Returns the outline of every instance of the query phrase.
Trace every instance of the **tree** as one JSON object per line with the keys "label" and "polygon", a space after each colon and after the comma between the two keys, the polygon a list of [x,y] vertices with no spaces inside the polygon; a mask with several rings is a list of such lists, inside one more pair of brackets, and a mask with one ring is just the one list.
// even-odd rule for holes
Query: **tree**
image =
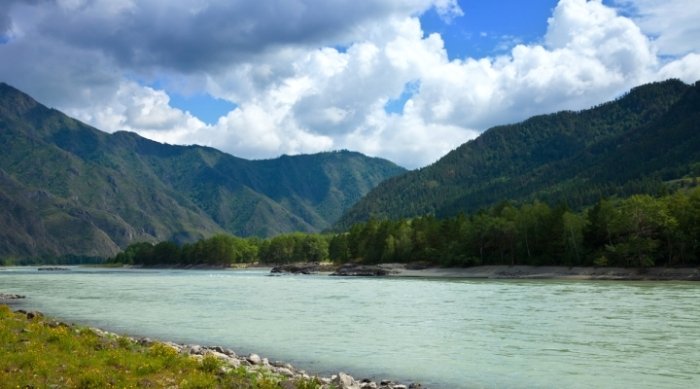
{"label": "tree", "polygon": [[578,215],[568,211],[562,215],[563,228],[564,230],[565,253],[564,260],[569,265],[583,265],[583,232],[585,224],[585,220],[583,216]]}
{"label": "tree", "polygon": [[517,238],[518,240],[516,248],[518,257],[525,259],[526,264],[534,265],[540,262],[543,255],[545,244],[548,240],[546,224],[550,218],[551,210],[547,204],[537,201],[521,206],[515,217],[515,224],[517,231]]}
{"label": "tree", "polygon": [[329,252],[328,241],[323,237],[319,235],[308,235],[303,238],[302,243],[302,260],[312,262],[320,262],[328,259]]}
{"label": "tree", "polygon": [[608,245],[608,251],[615,255],[627,266],[633,266],[644,267],[653,266],[661,255],[659,251],[663,241],[663,232],[677,222],[669,214],[662,203],[647,195],[636,195],[624,200],[620,203],[611,227],[614,235],[616,236],[614,245]]}
{"label": "tree", "polygon": [[328,250],[329,252],[329,258],[333,261],[342,263],[347,262],[350,258],[350,254],[348,246],[348,233],[341,233],[333,236],[330,241]]}
{"label": "tree", "polygon": [[164,241],[157,244],[153,247],[151,257],[148,264],[151,265],[159,265],[176,264],[180,262],[180,256],[181,252],[180,247],[176,244],[172,242],[168,241]]}

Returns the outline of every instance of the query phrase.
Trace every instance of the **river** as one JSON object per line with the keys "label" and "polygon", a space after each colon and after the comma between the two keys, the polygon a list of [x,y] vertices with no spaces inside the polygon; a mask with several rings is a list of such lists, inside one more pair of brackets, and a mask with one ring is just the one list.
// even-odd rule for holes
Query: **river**
{"label": "river", "polygon": [[99,327],[120,333],[180,342],[229,347],[241,354],[255,352],[274,360],[285,360],[312,373],[348,372],[357,378],[388,378],[405,382],[419,382],[431,388],[700,388],[700,283],[674,282],[467,280],[384,278],[340,278],[324,276],[269,276],[266,270],[157,270],[76,268],[63,272],[41,271],[29,268],[0,268],[0,292],[28,295],[20,304],[26,309],[35,309],[66,321]]}

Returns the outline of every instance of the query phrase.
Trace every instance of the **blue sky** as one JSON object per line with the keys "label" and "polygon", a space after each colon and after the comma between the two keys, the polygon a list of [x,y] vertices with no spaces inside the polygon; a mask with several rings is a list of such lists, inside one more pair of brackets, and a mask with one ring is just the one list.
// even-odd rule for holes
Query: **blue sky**
{"label": "blue sky", "polygon": [[178,108],[184,111],[188,111],[193,115],[208,124],[215,124],[219,118],[232,110],[236,108],[236,104],[226,100],[214,97],[206,93],[202,92],[194,94],[190,94],[179,92],[170,92],[170,105],[175,108]]}
{"label": "blue sky", "polygon": [[164,143],[209,145],[243,158],[269,158],[281,155],[348,149],[383,157],[410,168],[425,166],[492,126],[520,121],[534,115],[566,109],[583,109],[617,97],[638,84],[675,77],[690,83],[700,79],[700,2],[693,0],[460,0],[309,0],[265,2],[246,0],[141,0],[137,2],[117,2],[110,0],[76,0],[52,2],[4,1],[0,7],[0,79],[30,94],[42,102],[108,132],[127,130]]}
{"label": "blue sky", "polygon": [[462,0],[458,3],[464,11],[464,15],[456,18],[450,22],[445,22],[433,8],[420,17],[423,28],[426,33],[440,33],[445,43],[445,47],[451,59],[469,57],[482,57],[503,54],[516,43],[529,43],[541,41],[548,26],[546,22],[557,2],[553,0],[536,0],[532,1],[512,0],[492,0],[488,1],[468,0]]}

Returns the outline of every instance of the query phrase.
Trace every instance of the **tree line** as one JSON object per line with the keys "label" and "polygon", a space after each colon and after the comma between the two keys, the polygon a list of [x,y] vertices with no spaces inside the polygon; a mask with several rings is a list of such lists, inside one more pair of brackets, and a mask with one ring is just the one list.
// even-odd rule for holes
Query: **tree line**
{"label": "tree line", "polygon": [[187,266],[194,265],[217,266],[229,266],[237,264],[255,263],[272,264],[310,261],[319,262],[328,260],[328,244],[331,236],[318,234],[291,233],[277,236],[269,239],[262,239],[255,237],[243,238],[225,234],[219,234],[209,238],[200,240],[195,243],[181,245],[168,241],[153,244],[148,242],[140,242],[129,245],[126,249],[107,261],[109,263],[115,263],[151,266],[170,265]]}
{"label": "tree line", "polygon": [[179,246],[171,242],[133,244],[109,261],[119,263],[150,265],[217,265],[228,266],[238,263],[255,263],[274,264],[305,261],[316,262],[330,260],[338,263],[353,262],[372,264],[394,262],[420,262],[442,266],[517,265],[604,266],[642,267],[655,266],[700,266],[700,187],[660,197],[637,195],[622,199],[601,199],[592,207],[577,213],[563,204],[552,206],[536,201],[519,205],[506,202],[473,214],[441,219],[431,216],[394,220],[372,220],[354,225],[346,232],[330,234],[287,234],[267,239],[219,235],[190,244]]}

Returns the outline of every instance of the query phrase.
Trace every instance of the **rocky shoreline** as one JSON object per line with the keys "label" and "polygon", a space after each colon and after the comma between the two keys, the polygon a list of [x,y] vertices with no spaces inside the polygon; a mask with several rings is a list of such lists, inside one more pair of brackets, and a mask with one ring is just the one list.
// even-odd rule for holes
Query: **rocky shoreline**
{"label": "rocky shoreline", "polygon": [[[244,368],[251,374],[276,375],[282,378],[281,389],[292,389],[296,387],[296,382],[301,379],[315,379],[321,389],[428,389],[418,383],[403,384],[389,380],[374,381],[367,378],[359,380],[341,371],[329,377],[312,375],[288,363],[277,361],[271,361],[254,353],[243,356],[238,354],[231,349],[218,346],[204,346],[193,344],[181,344],[168,341],[158,341],[143,337],[136,337],[121,335],[90,326],[91,331],[100,337],[113,339],[124,338],[144,346],[149,346],[159,343],[171,348],[178,353],[200,361],[208,356],[212,356],[223,362],[222,372],[226,372],[233,369]],[[41,318],[45,317],[41,312],[18,309],[14,312],[26,315],[27,319]],[[26,296],[0,293],[0,304],[10,300],[22,299]],[[75,328],[75,325],[55,320],[47,320],[48,325],[52,327],[58,327]]]}
{"label": "rocky shoreline", "polygon": [[320,270],[316,264],[308,263],[299,263],[279,266],[272,269],[272,273],[279,274],[289,273],[296,274],[325,274],[333,276],[388,277],[489,279],[521,279],[542,280],[546,279],[565,280],[606,280],[629,281],[700,281],[700,268],[682,268],[662,267],[640,268],[599,267],[534,266],[521,265],[509,266],[500,265],[488,266],[478,266],[466,268],[452,268],[432,267],[423,263],[415,264],[399,264],[395,263],[374,265],[352,264],[345,264],[332,269],[327,268]]}

